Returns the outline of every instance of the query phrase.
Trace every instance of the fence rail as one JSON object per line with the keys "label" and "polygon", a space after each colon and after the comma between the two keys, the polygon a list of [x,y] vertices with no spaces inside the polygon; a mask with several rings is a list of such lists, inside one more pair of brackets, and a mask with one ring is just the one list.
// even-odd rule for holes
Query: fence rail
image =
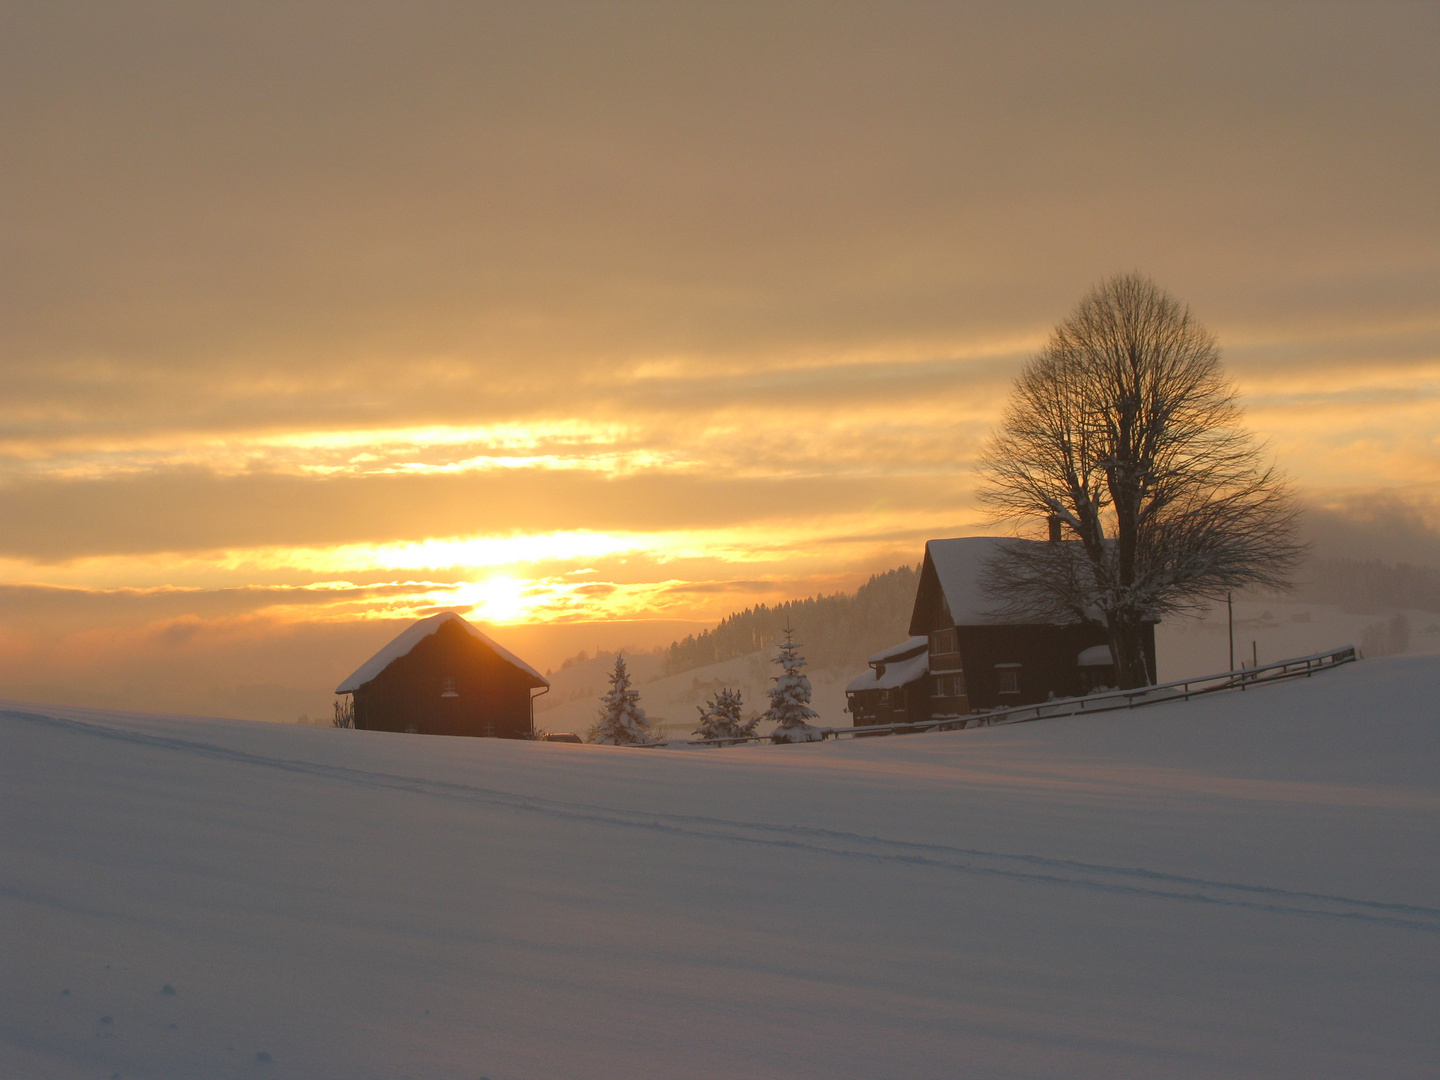
{"label": "fence rail", "polygon": [[[1046,719],[1107,712],[1190,698],[1225,690],[1244,690],[1252,686],[1311,675],[1355,661],[1359,656],[1353,644],[1328,651],[1254,667],[1129,690],[1112,691],[1075,698],[1053,699],[1045,702],[999,710],[935,718],[929,720],[853,727],[817,728],[822,740],[964,729],[968,727],[993,727]],[[725,746],[773,742],[770,735],[731,739],[693,740],[668,740],[651,745]]]}

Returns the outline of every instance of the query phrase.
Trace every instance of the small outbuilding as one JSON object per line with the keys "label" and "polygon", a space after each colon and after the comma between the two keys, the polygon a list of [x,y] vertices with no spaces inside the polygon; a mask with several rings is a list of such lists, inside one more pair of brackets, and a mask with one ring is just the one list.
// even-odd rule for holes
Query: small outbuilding
{"label": "small outbuilding", "polygon": [[868,657],[869,670],[851,681],[846,688],[847,706],[855,726],[891,724],[930,719],[931,710],[927,636],[917,636]]}
{"label": "small outbuilding", "polygon": [[445,612],[413,623],[337,687],[336,694],[352,694],[356,729],[483,737],[529,738],[533,731],[533,698],[549,689],[546,678],[454,612]]}

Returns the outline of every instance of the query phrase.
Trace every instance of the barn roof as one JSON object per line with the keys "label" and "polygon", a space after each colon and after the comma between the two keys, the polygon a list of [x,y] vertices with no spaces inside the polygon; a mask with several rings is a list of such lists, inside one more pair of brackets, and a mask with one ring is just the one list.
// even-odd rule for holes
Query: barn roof
{"label": "barn roof", "polygon": [[929,654],[923,652],[906,660],[887,664],[883,675],[879,675],[873,667],[850,682],[846,688],[847,692],[882,689],[891,689],[904,686],[926,675],[929,670]]}
{"label": "barn roof", "polygon": [[928,636],[923,635],[911,637],[903,642],[880,651],[870,656],[867,662],[872,665],[891,662],[892,660],[903,659],[925,649],[928,645]]}
{"label": "barn roof", "polygon": [[413,623],[367,661],[336,688],[336,693],[350,693],[374,679],[394,661],[409,654],[421,641],[437,632],[441,627],[450,622],[457,623],[463,630],[489,647],[502,659],[536,678],[544,685],[549,686],[548,680],[532,667],[505,649],[454,612],[444,612]]}
{"label": "barn roof", "polygon": [[993,615],[997,600],[984,592],[981,585],[986,562],[999,552],[1001,545],[1020,543],[1039,543],[1035,541],[1019,541],[1004,537],[964,537],[928,541],[925,556],[933,565],[947,606],[956,626],[995,624],[1006,621]]}

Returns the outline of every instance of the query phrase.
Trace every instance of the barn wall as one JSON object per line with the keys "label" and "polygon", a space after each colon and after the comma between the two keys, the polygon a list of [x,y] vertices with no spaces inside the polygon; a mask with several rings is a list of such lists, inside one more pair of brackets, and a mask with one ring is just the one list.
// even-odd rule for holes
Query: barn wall
{"label": "barn wall", "polygon": [[[532,730],[530,691],[535,678],[511,664],[454,622],[446,624],[354,693],[357,728],[467,736],[526,737]],[[442,697],[446,678],[454,679],[455,697]]]}
{"label": "barn wall", "polygon": [[[1058,697],[1077,695],[1086,692],[1076,660],[1080,651],[1094,645],[1109,644],[1105,629],[1084,626],[1005,625],[960,627],[957,631],[971,709],[987,709],[1042,702],[1052,694]],[[997,664],[1020,664],[1017,674],[1018,694],[1001,694],[1000,675]]]}

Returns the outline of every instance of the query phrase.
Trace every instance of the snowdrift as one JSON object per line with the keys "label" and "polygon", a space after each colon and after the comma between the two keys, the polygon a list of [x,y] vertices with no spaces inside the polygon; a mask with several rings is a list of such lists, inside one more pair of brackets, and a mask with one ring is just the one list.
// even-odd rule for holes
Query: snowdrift
{"label": "snowdrift", "polygon": [[1127,713],[964,732],[800,746],[676,752],[427,737],[2,704],[0,892],[6,976],[0,984],[0,1075],[22,1077],[529,1078],[1404,1077],[1433,1076],[1440,1049],[1433,1012],[1440,924],[1440,658],[1365,661],[1312,679]]}

